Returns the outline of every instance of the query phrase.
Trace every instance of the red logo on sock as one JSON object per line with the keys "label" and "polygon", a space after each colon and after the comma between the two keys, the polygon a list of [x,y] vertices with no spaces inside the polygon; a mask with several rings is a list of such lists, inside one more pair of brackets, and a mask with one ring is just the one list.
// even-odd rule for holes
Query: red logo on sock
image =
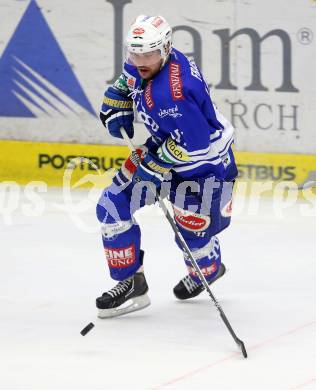
{"label": "red logo on sock", "polygon": [[[217,271],[217,267],[216,263],[214,263],[208,267],[201,268],[201,270],[204,276],[206,276],[206,277],[211,275]],[[199,277],[198,276],[197,272],[196,272],[194,267],[190,266],[186,267],[188,268],[189,274],[195,277]]]}
{"label": "red logo on sock", "polygon": [[110,268],[126,268],[132,265],[136,262],[135,247],[134,243],[132,245],[125,248],[105,248],[105,252],[108,263]]}

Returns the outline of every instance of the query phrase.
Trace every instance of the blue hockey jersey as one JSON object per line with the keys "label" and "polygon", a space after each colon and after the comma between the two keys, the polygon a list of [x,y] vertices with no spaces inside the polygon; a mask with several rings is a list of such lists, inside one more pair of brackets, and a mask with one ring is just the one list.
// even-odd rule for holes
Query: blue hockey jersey
{"label": "blue hockey jersey", "polygon": [[206,177],[212,175],[221,180],[231,180],[236,177],[237,171],[231,147],[233,141],[234,129],[230,123],[217,109],[212,102],[208,86],[194,61],[189,59],[178,50],[173,49],[168,62],[154,78],[148,81],[142,80],[136,67],[125,63],[123,72],[130,94],[134,101],[136,109],[151,135],[146,143],[148,147],[174,164],[172,169],[180,178],[187,179]]}

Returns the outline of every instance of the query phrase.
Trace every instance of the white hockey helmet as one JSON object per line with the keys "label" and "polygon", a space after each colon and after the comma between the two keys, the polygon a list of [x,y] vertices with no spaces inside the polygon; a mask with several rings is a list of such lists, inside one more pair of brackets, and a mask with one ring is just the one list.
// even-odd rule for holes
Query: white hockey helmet
{"label": "white hockey helmet", "polygon": [[139,15],[131,26],[126,37],[125,44],[125,53],[127,62],[137,66],[142,64],[137,63],[137,59],[144,61],[144,65],[150,65],[162,59],[162,67],[166,62],[171,51],[172,39],[172,29],[166,20],[161,16],[153,16]]}

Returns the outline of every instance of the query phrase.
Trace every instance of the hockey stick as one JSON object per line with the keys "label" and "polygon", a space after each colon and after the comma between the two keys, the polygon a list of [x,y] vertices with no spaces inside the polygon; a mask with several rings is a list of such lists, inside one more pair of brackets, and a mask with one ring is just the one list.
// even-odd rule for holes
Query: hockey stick
{"label": "hockey stick", "polygon": [[[178,229],[175,223],[173,218],[163,200],[164,196],[160,194],[155,195],[166,217],[174,232],[182,246],[183,250],[186,254],[190,260],[204,287],[208,293],[219,313],[223,321],[231,335],[243,354],[244,358],[247,358],[247,352],[243,341],[238,338],[228,320],[221,306],[213,294],[207,282],[205,277],[193,256],[186,242],[181,233]],[[122,128],[120,128],[122,136],[136,161],[140,163],[141,161],[131,140],[128,136],[125,130]]]}
{"label": "hockey stick", "polygon": [[[298,186],[297,190],[302,191],[303,191],[310,188],[315,189],[316,187],[316,181],[314,180],[312,181],[305,182],[305,183]],[[296,190],[295,188],[291,189],[293,188],[287,187],[290,190]]]}

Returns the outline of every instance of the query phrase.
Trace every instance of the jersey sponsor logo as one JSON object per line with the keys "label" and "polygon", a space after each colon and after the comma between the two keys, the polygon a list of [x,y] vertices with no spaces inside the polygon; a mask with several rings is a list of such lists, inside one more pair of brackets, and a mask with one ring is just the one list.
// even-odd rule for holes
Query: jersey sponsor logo
{"label": "jersey sponsor logo", "polygon": [[96,115],[88,99],[52,31],[35,0],[32,0],[29,4],[4,51],[0,60],[0,117],[18,117],[22,118],[49,117],[57,117],[64,118],[70,115],[77,117],[84,109],[94,116]]}
{"label": "jersey sponsor logo", "polygon": [[152,96],[152,80],[150,80],[147,85],[145,90],[144,95],[145,101],[148,108],[151,109],[154,107],[154,102]]}
{"label": "jersey sponsor logo", "polygon": [[[217,271],[217,265],[218,264],[214,263],[210,265],[211,266],[200,268],[201,271],[204,276],[209,276],[213,274]],[[194,267],[190,266],[187,266],[189,274],[195,277],[197,277],[199,276],[197,272],[195,271]]]}
{"label": "jersey sponsor logo", "polygon": [[150,129],[151,131],[156,132],[159,130],[159,125],[155,122],[153,118],[145,112],[143,111],[138,111],[141,119],[146,126],[146,127]]}
{"label": "jersey sponsor logo", "polygon": [[177,160],[182,162],[189,161],[189,157],[183,148],[176,143],[170,136],[167,140],[166,145],[167,150],[171,155],[173,157]]}
{"label": "jersey sponsor logo", "polygon": [[206,216],[204,215],[198,214],[185,210],[178,208],[175,206],[173,206],[175,220],[180,226],[189,231],[196,232],[206,230],[210,224],[211,220],[210,216]]}
{"label": "jersey sponsor logo", "polygon": [[186,150],[179,145],[174,141],[172,137],[170,137],[157,149],[157,154],[161,160],[166,161],[164,162],[175,164],[173,163],[185,162],[189,161],[189,157],[187,154]]}
{"label": "jersey sponsor logo", "polygon": [[180,64],[173,62],[170,63],[169,74],[169,78],[170,86],[172,97],[172,99],[176,101],[179,100],[183,100],[184,98],[182,84],[181,73],[181,69]]}
{"label": "jersey sponsor logo", "polygon": [[133,34],[137,35],[141,35],[145,32],[144,28],[138,27],[137,27],[133,30]]}
{"label": "jersey sponsor logo", "polygon": [[[159,125],[155,122],[153,118],[144,111],[144,106],[143,108],[140,99],[137,98],[137,94],[133,94],[135,95],[134,97],[136,105],[136,108],[139,114],[140,118],[149,130],[155,133],[156,132],[159,130]],[[135,93],[138,90],[134,90]],[[159,138],[157,137],[156,137],[157,139]]]}
{"label": "jersey sponsor logo", "polygon": [[167,116],[174,117],[172,118],[182,117],[182,113],[179,112],[179,109],[177,105],[174,106],[176,107],[173,107],[165,109],[160,109],[158,116],[161,118],[163,118]]}
{"label": "jersey sponsor logo", "polygon": [[221,215],[224,217],[231,217],[232,215],[232,200],[230,200],[223,208],[221,211]]}
{"label": "jersey sponsor logo", "polygon": [[105,252],[108,263],[110,268],[126,268],[132,265],[136,262],[135,247],[134,243],[133,245],[123,248],[106,248],[105,246]]}
{"label": "jersey sponsor logo", "polygon": [[158,16],[159,17],[155,17],[155,19],[151,22],[152,26],[153,24],[157,29],[163,22],[162,18]]}
{"label": "jersey sponsor logo", "polygon": [[133,89],[135,86],[136,82],[136,78],[132,76],[130,76],[129,78],[128,76],[127,83],[128,87]]}
{"label": "jersey sponsor logo", "polygon": [[200,81],[202,82],[203,81],[202,78],[201,74],[194,60],[191,60],[189,63],[190,67],[191,75],[196,78]]}

